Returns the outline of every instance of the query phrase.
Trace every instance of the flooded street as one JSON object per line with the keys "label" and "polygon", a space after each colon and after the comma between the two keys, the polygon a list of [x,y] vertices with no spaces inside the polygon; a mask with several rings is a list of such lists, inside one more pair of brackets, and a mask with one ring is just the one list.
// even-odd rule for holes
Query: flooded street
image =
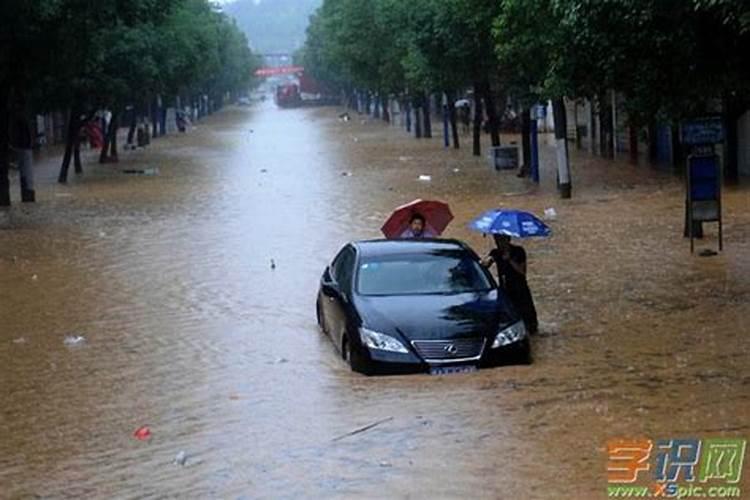
{"label": "flooded street", "polygon": [[[65,186],[54,184],[57,158],[40,168],[37,206],[13,205],[9,228],[0,231],[0,498],[434,498],[597,499],[606,497],[606,441],[611,438],[749,437],[750,427],[750,192],[746,187],[725,190],[725,252],[709,259],[691,255],[682,234],[683,184],[670,173],[573,154],[573,200],[560,200],[554,189],[554,152],[548,144],[541,150],[543,186],[489,168],[486,158],[471,158],[469,150],[443,150],[441,137],[416,142],[397,127],[374,121],[339,122],[334,108],[278,110],[271,104],[229,109],[200,122],[192,133],[161,138],[144,151],[123,152],[118,168],[159,167],[158,176],[123,175],[110,165],[84,164],[85,175]],[[524,243],[529,255],[529,280],[539,314],[541,332],[533,341],[534,363],[450,376],[365,377],[351,372],[315,325],[315,299],[321,271],[348,240],[375,237],[393,207],[420,197],[446,200],[456,217],[444,235],[465,240],[483,254],[490,242],[467,229],[468,220],[489,207],[513,207],[540,213],[554,206],[553,238]],[[148,443],[133,439],[133,431],[146,424],[154,435]],[[715,248],[714,227],[706,225],[707,238],[696,249]],[[86,338],[75,346],[63,343],[70,334]],[[381,420],[375,428],[350,436],[343,435]],[[184,466],[172,463],[180,450],[188,455]],[[750,492],[747,472],[739,485]]]}

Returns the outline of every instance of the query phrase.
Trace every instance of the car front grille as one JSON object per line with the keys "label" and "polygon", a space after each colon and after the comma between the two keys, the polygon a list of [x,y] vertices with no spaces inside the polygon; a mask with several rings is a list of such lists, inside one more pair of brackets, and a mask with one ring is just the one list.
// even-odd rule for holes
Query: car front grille
{"label": "car front grille", "polygon": [[412,341],[412,344],[420,356],[427,362],[447,362],[478,359],[482,354],[485,344],[485,338],[471,338],[467,339],[443,340],[418,340]]}

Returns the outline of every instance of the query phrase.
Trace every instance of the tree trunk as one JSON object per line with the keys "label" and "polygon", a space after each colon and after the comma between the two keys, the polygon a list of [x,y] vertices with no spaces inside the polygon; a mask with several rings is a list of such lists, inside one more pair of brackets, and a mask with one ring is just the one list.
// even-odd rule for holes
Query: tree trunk
{"label": "tree trunk", "polygon": [[415,137],[418,139],[422,138],[422,123],[420,113],[420,107],[418,101],[414,103],[414,121]]}
{"label": "tree trunk", "polygon": [[391,117],[390,112],[389,110],[391,101],[389,97],[386,97],[382,103],[382,118],[386,123],[390,123],[391,121]]}
{"label": "tree trunk", "polygon": [[567,129],[565,105],[563,97],[553,100],[553,108],[555,135],[556,145],[558,185],[562,199],[572,198],[572,187],[566,135]]}
{"label": "tree trunk", "polygon": [[[80,131],[80,112],[77,105],[76,105],[71,108],[68,120],[68,127],[66,135],[66,146],[60,171],[58,178],[58,182],[64,184],[67,182],[69,167],[76,141]],[[81,173],[77,169],[75,173]]]}
{"label": "tree trunk", "polygon": [[115,111],[112,115],[110,123],[110,135],[111,133],[110,142],[110,161],[115,163],[119,161],[118,155],[117,140],[117,136],[119,128],[119,113]]}
{"label": "tree trunk", "polygon": [[455,107],[455,97],[452,92],[447,94],[448,96],[449,117],[453,141],[453,145],[454,149],[460,149],[459,136],[457,122],[457,115]]}
{"label": "tree trunk", "polygon": [[482,107],[482,101],[480,89],[478,84],[474,84],[474,96],[475,104],[473,134],[473,149],[472,154],[475,156],[481,156],[481,143],[482,121],[483,116]]}
{"label": "tree trunk", "polygon": [[[160,135],[162,136],[166,135],[166,122],[167,110],[166,106],[161,106],[159,114],[159,123]],[[116,149],[116,132],[115,134],[114,143]]]}
{"label": "tree trunk", "polygon": [[370,92],[367,92],[366,95],[365,99],[366,113],[368,116],[372,114],[371,104],[372,104],[371,96]]}
{"label": "tree trunk", "polygon": [[0,207],[6,207],[11,205],[10,192],[9,168],[10,156],[10,134],[9,136],[10,121],[9,98],[10,90],[6,85],[0,88]]}
{"label": "tree trunk", "polygon": [[374,104],[373,117],[377,119],[380,119],[381,115],[381,94],[379,93],[375,96],[374,100]]}
{"label": "tree trunk", "polygon": [[[116,153],[116,146],[112,146],[112,143],[116,140],[117,126],[117,113],[113,111],[107,129],[104,134],[104,143],[100,154],[99,161],[100,165],[109,162],[117,162],[118,160]],[[114,154],[110,155],[110,148],[113,150]]]}
{"label": "tree trunk", "polygon": [[492,146],[496,147],[501,145],[500,139],[498,118],[494,98],[491,87],[488,81],[484,81],[482,85],[483,95],[486,107]]}
{"label": "tree trunk", "polygon": [[638,165],[638,158],[639,154],[638,149],[638,127],[631,125],[629,128],[629,153],[630,163],[634,165]]}
{"label": "tree trunk", "polygon": [[150,111],[151,111],[151,117],[150,115],[152,130],[151,137],[156,139],[159,135],[158,126],[160,111],[159,101],[158,98],[155,98],[152,103]]}
{"label": "tree trunk", "polygon": [[[137,113],[136,108],[137,107],[133,106],[128,117],[129,121],[129,126],[127,138],[127,143],[128,147],[133,147],[133,142],[135,135],[137,124]],[[179,108],[179,104],[177,107]]]}
{"label": "tree trunk", "polygon": [[610,131],[611,125],[612,123],[611,116],[608,110],[610,109],[605,95],[601,95],[597,97],[599,112],[599,145],[600,155],[605,158],[611,158],[611,147],[612,143]]}
{"label": "tree trunk", "polygon": [[677,124],[673,124],[671,128],[671,139],[672,161],[673,167],[676,172],[683,171],[685,167],[683,154],[679,136],[679,128]]}
{"label": "tree trunk", "polygon": [[648,152],[649,162],[653,164],[657,163],[658,159],[658,144],[657,140],[658,130],[656,122],[654,120],[650,120],[648,127]]}
{"label": "tree trunk", "polygon": [[520,174],[523,176],[530,174],[531,160],[531,114],[529,108],[523,108],[520,115],[521,127],[522,151],[522,160],[523,165]]}
{"label": "tree trunk", "polygon": [[407,133],[411,134],[411,126],[412,122],[411,115],[411,107],[407,99],[406,101],[403,101],[403,107],[405,115],[405,126]]}
{"label": "tree trunk", "polygon": [[76,173],[82,173],[82,165],[80,153],[80,146],[81,142],[80,133],[80,128],[79,132],[76,137],[74,145],[73,157],[74,165],[74,169]]}
{"label": "tree trunk", "polygon": [[739,183],[739,163],[738,154],[739,148],[738,125],[738,120],[747,109],[747,105],[738,99],[730,96],[724,99],[724,115],[726,135],[725,144],[724,181],[729,184],[735,184]]}
{"label": "tree trunk", "polygon": [[429,96],[423,93],[421,98],[422,108],[424,127],[424,132],[423,136],[426,138],[432,138],[431,113],[431,109]]}

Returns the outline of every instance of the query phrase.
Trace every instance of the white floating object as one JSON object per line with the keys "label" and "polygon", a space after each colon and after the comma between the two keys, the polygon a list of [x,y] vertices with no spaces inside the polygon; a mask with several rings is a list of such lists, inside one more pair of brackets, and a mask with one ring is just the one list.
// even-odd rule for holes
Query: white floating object
{"label": "white floating object", "polygon": [[460,172],[460,168],[454,168],[453,171],[455,173]]}
{"label": "white floating object", "polygon": [[15,344],[24,344],[27,342],[25,338],[21,337],[14,339],[13,342]]}
{"label": "white floating object", "polygon": [[431,181],[431,176],[427,175],[420,175],[418,179],[418,180],[423,181]]}
{"label": "white floating object", "polygon": [[64,342],[65,345],[72,346],[83,344],[86,340],[85,337],[78,335],[69,335],[65,337]]}
{"label": "white floating object", "polygon": [[188,454],[184,451],[180,451],[175,457],[173,461],[173,463],[177,465],[184,466],[186,465],[188,458]]}
{"label": "white floating object", "polygon": [[39,277],[35,274],[33,275],[32,275],[31,279],[32,281],[36,281],[38,278]]}
{"label": "white floating object", "polygon": [[552,208],[548,208],[544,210],[544,218],[548,220],[552,220],[556,219],[557,215],[556,209]]}

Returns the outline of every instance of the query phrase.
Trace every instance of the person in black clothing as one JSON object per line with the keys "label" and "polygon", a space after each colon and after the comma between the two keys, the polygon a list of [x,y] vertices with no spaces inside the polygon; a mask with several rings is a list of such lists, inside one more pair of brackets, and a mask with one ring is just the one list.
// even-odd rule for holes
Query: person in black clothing
{"label": "person in black clothing", "polygon": [[532,296],[526,280],[526,253],[523,247],[511,244],[509,235],[494,235],[496,248],[491,251],[488,257],[482,260],[482,266],[489,267],[494,263],[497,269],[499,287],[505,292],[516,310],[521,316],[528,332],[534,335],[538,330],[538,324],[537,315]]}

